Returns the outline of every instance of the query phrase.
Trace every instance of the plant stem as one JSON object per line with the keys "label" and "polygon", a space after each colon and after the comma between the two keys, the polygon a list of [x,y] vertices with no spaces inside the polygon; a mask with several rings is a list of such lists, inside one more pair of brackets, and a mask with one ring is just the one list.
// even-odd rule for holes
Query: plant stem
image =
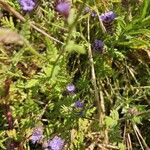
{"label": "plant stem", "polygon": [[89,24],[90,17],[88,17],[88,24],[87,28],[88,38],[88,46],[89,44],[88,51],[89,59],[91,67],[92,85],[93,84],[95,95],[95,97],[97,105],[98,117],[100,126],[104,127],[103,128],[102,134],[104,135],[104,144],[108,144],[108,132],[106,128],[104,126],[105,122],[104,124],[105,114],[105,106],[104,102],[103,93],[101,87],[102,87],[99,83],[97,86],[96,77],[94,65],[94,62],[91,48],[90,39],[90,22]]}
{"label": "plant stem", "polygon": [[99,124],[101,124],[101,111],[100,100],[97,86],[96,79],[95,70],[94,66],[94,62],[91,48],[90,41],[90,26],[89,22],[90,18],[88,15],[88,24],[87,28],[88,38],[88,51],[89,59],[91,67],[91,72],[92,82],[94,90],[96,102],[98,114]]}
{"label": "plant stem", "polygon": [[[4,84],[4,100],[5,98],[4,105],[4,114],[5,114],[8,125],[8,130],[13,130],[14,126],[13,128],[13,119],[12,114],[10,109],[10,105],[8,101],[9,99],[9,93],[11,81],[11,79],[7,77]],[[8,139],[7,150],[14,150],[15,146],[15,144],[13,140],[14,139]]]}

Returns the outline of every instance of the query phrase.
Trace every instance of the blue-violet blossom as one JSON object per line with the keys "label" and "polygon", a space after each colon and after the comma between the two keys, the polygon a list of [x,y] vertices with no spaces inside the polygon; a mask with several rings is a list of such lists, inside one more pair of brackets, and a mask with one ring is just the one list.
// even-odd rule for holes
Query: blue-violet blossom
{"label": "blue-violet blossom", "polygon": [[59,13],[67,18],[69,15],[71,7],[71,3],[70,2],[66,0],[65,2],[65,0],[63,1],[59,0],[61,1],[58,1],[57,5],[56,3],[56,8],[55,8],[58,13],[59,11]]}
{"label": "blue-violet blossom", "polygon": [[90,13],[91,11],[92,10],[88,7],[85,7],[84,9],[84,13]]}
{"label": "blue-violet blossom", "polygon": [[93,50],[97,51],[98,52],[102,52],[104,45],[104,43],[100,40],[96,40],[98,39],[94,40],[93,44],[92,45]]}
{"label": "blue-violet blossom", "polygon": [[97,15],[97,14],[93,9],[92,11],[89,7],[85,7],[84,11],[85,15],[87,13],[91,13],[89,14],[93,17],[96,17]]}
{"label": "blue-violet blossom", "polygon": [[32,134],[31,138],[30,138],[33,144],[37,142],[42,139],[43,135],[43,129],[41,128],[37,128],[35,129],[34,129]]}
{"label": "blue-violet blossom", "polygon": [[71,93],[75,92],[75,86],[71,83],[72,84],[68,84],[66,88],[67,90],[67,92]]}
{"label": "blue-violet blossom", "polygon": [[24,11],[32,11],[34,9],[35,5],[35,1],[33,0],[19,0],[19,2],[21,6]]}
{"label": "blue-violet blossom", "polygon": [[97,13],[94,11],[92,11],[91,14],[92,17],[97,17]]}
{"label": "blue-violet blossom", "polygon": [[84,103],[79,100],[75,102],[74,106],[77,108],[83,108],[84,107]]}
{"label": "blue-violet blossom", "polygon": [[48,141],[48,146],[50,149],[51,150],[62,150],[64,144],[64,140],[57,136],[56,135],[53,139]]}
{"label": "blue-violet blossom", "polygon": [[116,16],[114,12],[113,11],[109,11],[105,13],[104,13],[99,16],[102,21],[105,22],[109,23],[113,21],[114,20]]}

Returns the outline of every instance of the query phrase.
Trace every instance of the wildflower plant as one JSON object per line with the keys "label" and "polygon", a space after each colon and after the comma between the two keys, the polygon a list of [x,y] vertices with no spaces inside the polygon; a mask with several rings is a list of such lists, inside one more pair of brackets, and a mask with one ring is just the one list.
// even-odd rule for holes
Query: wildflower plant
{"label": "wildflower plant", "polygon": [[37,128],[35,129],[34,129],[32,134],[31,138],[30,138],[33,144],[34,144],[40,141],[40,139],[41,141],[43,136],[43,132],[42,128]]}
{"label": "wildflower plant", "polygon": [[62,149],[64,145],[64,140],[57,136],[56,135],[53,139],[48,141],[48,147],[52,150],[62,150]]}
{"label": "wildflower plant", "polygon": [[109,23],[113,21],[116,17],[115,13],[113,11],[110,11],[103,13],[99,16],[102,21],[102,22]]}
{"label": "wildflower plant", "polygon": [[104,44],[103,41],[99,40],[95,39],[97,40],[94,40],[93,44],[92,42],[92,47],[93,51],[97,52],[102,53],[104,48]]}
{"label": "wildflower plant", "polygon": [[84,107],[84,103],[79,100],[76,101],[74,106],[77,108],[83,108]]}
{"label": "wildflower plant", "polygon": [[60,0],[52,1],[44,0],[40,1],[32,0],[10,0],[4,1],[0,0],[0,78],[0,149],[9,149],[13,150],[18,149],[35,149],[58,150],[69,149],[73,150],[96,149],[149,149],[149,120],[150,108],[149,104],[150,88],[150,75],[149,64],[150,60],[149,53],[150,13],[149,9],[150,5],[150,1],[146,0],[135,2],[128,2],[127,6],[121,4],[125,1],[118,1],[110,0],[109,4],[104,1],[78,1]]}
{"label": "wildflower plant", "polygon": [[68,84],[66,88],[67,92],[70,93],[74,93],[76,89],[75,87],[76,86],[72,84]]}
{"label": "wildflower plant", "polygon": [[63,1],[60,0],[56,2],[56,5],[55,10],[62,15],[67,18],[69,15],[71,8],[71,2],[67,0],[61,0]]}
{"label": "wildflower plant", "polygon": [[21,6],[21,8],[25,11],[32,11],[34,9],[35,5],[36,5],[34,0],[19,0],[19,2]]}

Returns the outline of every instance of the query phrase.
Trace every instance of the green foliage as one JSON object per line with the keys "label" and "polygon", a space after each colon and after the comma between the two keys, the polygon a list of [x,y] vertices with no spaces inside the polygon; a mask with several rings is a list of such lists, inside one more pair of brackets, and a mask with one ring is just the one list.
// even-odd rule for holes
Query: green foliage
{"label": "green foliage", "polygon": [[70,52],[74,52],[73,51],[80,53],[78,54],[85,54],[85,48],[84,47],[74,43],[73,41],[69,41],[68,45],[66,47],[66,51]]}
{"label": "green foliage", "polygon": [[[127,2],[125,7],[122,0],[112,0],[108,3],[104,1],[73,1],[70,13],[68,18],[60,15],[54,8],[55,3],[45,0],[40,0],[35,9],[30,12],[24,12],[17,1],[12,0],[5,1],[6,6],[10,6],[13,9],[4,8],[0,1],[1,12],[0,29],[0,127],[0,149],[8,149],[10,143],[14,142],[17,147],[21,146],[25,149],[32,150],[32,146],[36,149],[40,149],[51,139],[56,135],[65,140],[65,149],[75,150],[92,149],[111,149],[111,146],[121,150],[130,149],[137,149],[150,147],[149,142],[149,114],[150,104],[149,100],[150,94],[150,71],[149,67],[150,63],[150,1],[148,0]],[[98,15],[105,12],[107,10],[113,10],[116,14],[115,20],[106,26],[104,23],[100,22]],[[33,130],[40,126],[44,129],[43,138],[35,144],[31,142]],[[94,51],[93,42],[96,39],[104,41],[104,47]],[[67,91],[66,86],[72,82],[76,88],[73,92]],[[76,107],[76,100],[80,100],[84,103],[84,107]],[[90,13],[84,10],[88,5],[90,9]],[[25,18],[20,20],[23,16]]]}
{"label": "green foliage", "polygon": [[115,110],[113,110],[112,112],[111,110],[110,117],[107,117],[107,115],[105,120],[107,128],[111,128],[116,126],[118,123],[119,115],[117,111]]}

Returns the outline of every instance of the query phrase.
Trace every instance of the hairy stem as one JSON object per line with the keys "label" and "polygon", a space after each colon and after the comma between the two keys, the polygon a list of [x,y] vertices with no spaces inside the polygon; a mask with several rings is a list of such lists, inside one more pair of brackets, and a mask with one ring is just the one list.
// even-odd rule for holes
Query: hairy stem
{"label": "hairy stem", "polygon": [[[4,97],[3,97],[5,101],[4,102],[4,108],[3,106],[4,110],[4,114],[5,114],[8,125],[8,130],[13,130],[14,126],[13,128],[13,119],[12,114],[10,109],[10,105],[8,101],[9,99],[9,92],[10,88],[11,80],[10,78],[6,78],[4,85]],[[14,150],[15,146],[15,144],[13,140],[14,139],[9,139],[8,142],[7,146],[7,150]]]}

